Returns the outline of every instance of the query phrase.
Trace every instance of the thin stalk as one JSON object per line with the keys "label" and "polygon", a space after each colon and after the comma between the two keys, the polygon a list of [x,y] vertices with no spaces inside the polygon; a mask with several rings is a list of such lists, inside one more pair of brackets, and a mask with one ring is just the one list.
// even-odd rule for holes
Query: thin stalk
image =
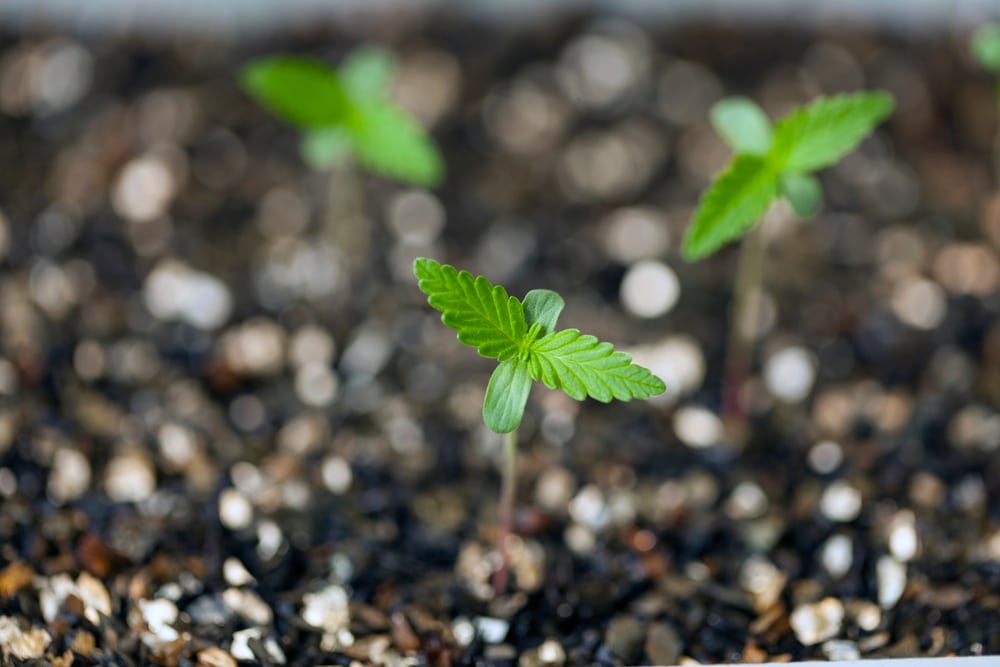
{"label": "thin stalk", "polygon": [[517,437],[516,429],[504,435],[504,457],[501,481],[501,492],[498,510],[499,519],[497,545],[500,555],[500,565],[494,576],[493,582],[494,594],[497,598],[503,594],[507,588],[509,569],[508,538],[511,532],[516,490],[517,458]]}
{"label": "thin stalk", "polygon": [[330,169],[327,179],[327,199],[325,211],[325,231],[330,242],[338,248],[348,264],[351,275],[361,269],[368,250],[370,232],[368,222],[364,212],[364,198],[363,181],[354,162],[350,160],[345,160]]}
{"label": "thin stalk", "polygon": [[[759,304],[751,303],[751,295],[760,295],[763,278],[764,253],[766,244],[761,222],[747,234],[741,246],[731,308],[722,395],[722,413],[725,421],[739,433],[743,433],[746,425],[746,415],[740,403],[740,390],[751,373],[753,354],[753,334],[757,327]],[[758,308],[751,309],[755,304]]]}

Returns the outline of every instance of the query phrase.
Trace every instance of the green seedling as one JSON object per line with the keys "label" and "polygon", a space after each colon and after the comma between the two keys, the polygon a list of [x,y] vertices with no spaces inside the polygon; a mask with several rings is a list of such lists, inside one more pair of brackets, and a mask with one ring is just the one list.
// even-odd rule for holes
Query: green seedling
{"label": "green seedling", "polygon": [[252,61],[243,68],[241,83],[246,92],[277,117],[301,131],[300,153],[305,163],[325,175],[326,205],[324,209],[325,231],[331,242],[341,250],[354,272],[361,271],[370,246],[370,216],[365,215],[364,187],[356,164],[373,173],[418,186],[435,186],[441,181],[444,171],[443,161],[433,142],[412,118],[389,99],[388,90],[393,71],[393,57],[384,50],[372,47],[361,47],[350,53],[337,69],[319,60],[291,55],[269,56]]}
{"label": "green seedling", "polygon": [[[997,82],[998,110],[1000,110],[1000,23],[991,23],[982,26],[976,30],[972,37],[971,46],[972,54],[980,66],[997,76]],[[993,155],[995,178],[1000,187],[1000,128],[994,136],[993,149]]]}
{"label": "green seedling", "polygon": [[491,284],[487,279],[426,258],[418,258],[414,264],[414,273],[431,306],[442,313],[442,323],[457,331],[458,340],[477,349],[480,355],[499,362],[488,383],[483,406],[483,417],[487,426],[496,433],[505,435],[498,541],[502,563],[494,580],[494,590],[498,596],[506,589],[507,560],[505,542],[510,530],[516,479],[517,428],[521,421],[533,382],[541,381],[551,389],[559,389],[578,401],[590,397],[600,401],[645,399],[666,391],[663,382],[644,367],[634,364],[628,354],[614,350],[613,345],[574,329],[556,330],[557,320],[564,306],[564,300],[552,290],[534,289],[521,300],[509,295],[503,286]]}
{"label": "green seedling", "polygon": [[334,69],[322,61],[306,57],[283,55],[264,57],[252,61],[244,67],[241,80],[244,90],[273,114],[302,132],[300,151],[305,162],[319,170],[330,168],[351,156],[371,172],[416,185],[433,186],[440,182],[443,172],[443,162],[433,143],[415,121],[388,98],[387,91],[392,76],[393,64],[391,55],[382,49],[362,46],[350,54],[339,68]]}
{"label": "green seedling", "polygon": [[730,98],[717,103],[711,111],[711,119],[718,132],[734,149],[734,158],[703,195],[683,243],[683,254],[689,262],[707,257],[726,244],[746,236],[742,246],[734,291],[723,393],[723,414],[741,428],[743,419],[738,399],[739,388],[749,373],[751,361],[751,343],[740,325],[753,313],[746,312],[749,296],[758,292],[762,281],[765,241],[757,223],[775,200],[784,197],[802,218],[812,217],[822,205],[822,189],[814,173],[835,164],[868,136],[892,112],[892,97],[883,92],[861,92],[822,98],[792,111],[773,127],[760,107],[747,98]]}

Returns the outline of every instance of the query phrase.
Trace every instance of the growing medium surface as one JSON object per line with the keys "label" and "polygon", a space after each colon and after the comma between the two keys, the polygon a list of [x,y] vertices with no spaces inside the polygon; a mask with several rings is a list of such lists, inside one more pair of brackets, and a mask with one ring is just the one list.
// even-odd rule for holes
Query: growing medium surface
{"label": "growing medium surface", "polygon": [[[302,164],[296,132],[274,121],[236,86],[238,67],[260,53],[203,43],[99,45],[33,37],[0,45],[0,520],[0,661],[4,664],[263,664],[602,665],[1000,653],[1000,523],[997,516],[1000,432],[1000,201],[993,197],[990,155],[996,106],[994,82],[951,37],[909,43],[874,32],[773,35],[694,27],[674,31],[585,18],[502,34],[452,19],[423,34],[395,33],[397,102],[441,144],[448,179],[434,192],[371,177],[363,192],[374,254],[345,257],[340,228],[323,217],[328,181]],[[727,442],[716,414],[734,253],[726,247],[702,263],[683,262],[680,243],[699,194],[732,156],[708,120],[713,103],[735,93],[758,101],[772,119],[817,95],[884,89],[898,102],[892,118],[840,164],[818,173],[826,202],[808,226],[781,205],[768,212],[769,257],[756,332],[759,362],[745,391],[753,436],[741,447]],[[610,341],[665,380],[666,393],[650,401],[604,404],[534,387],[524,412],[509,596],[491,600],[501,440],[481,423],[484,391],[496,363],[462,347],[413,283],[415,257],[434,257],[484,275],[519,296],[540,285],[564,296],[562,323]],[[356,42],[325,33],[277,48],[338,63]]]}

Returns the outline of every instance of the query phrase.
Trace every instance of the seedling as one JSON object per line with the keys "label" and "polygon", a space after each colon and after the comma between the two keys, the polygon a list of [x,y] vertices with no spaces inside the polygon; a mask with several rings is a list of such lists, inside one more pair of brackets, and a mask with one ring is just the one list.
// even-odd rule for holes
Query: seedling
{"label": "seedling", "polygon": [[362,47],[350,53],[341,66],[335,69],[321,61],[305,57],[282,55],[260,58],[244,66],[241,82],[245,91],[273,114],[301,131],[300,153],[304,161],[318,172],[329,172],[326,182],[327,200],[325,215],[327,233],[355,269],[361,269],[361,259],[367,256],[370,234],[368,216],[364,215],[363,191],[355,163],[373,173],[415,185],[429,187],[439,183],[444,173],[443,162],[433,142],[412,118],[389,99],[387,92],[393,69],[392,56],[385,51],[371,47]]}
{"label": "seedling", "polygon": [[[998,76],[997,81],[998,107],[1000,109],[1000,23],[991,23],[980,27],[974,34],[971,43],[972,53],[979,64],[985,69]],[[995,175],[998,185],[1000,185],[1000,128],[994,136],[993,155]]]}
{"label": "seedling", "polygon": [[690,261],[706,258],[724,245],[744,236],[734,290],[722,401],[724,415],[739,428],[744,420],[738,398],[739,388],[749,374],[751,363],[751,341],[740,324],[755,314],[747,311],[748,297],[759,291],[762,282],[765,240],[757,222],[775,200],[783,196],[800,217],[812,217],[822,205],[822,188],[813,173],[834,164],[851,151],[889,115],[893,106],[892,98],[884,92],[864,92],[821,98],[788,114],[772,128],[767,116],[754,102],[745,98],[729,98],[718,103],[711,111],[711,119],[718,132],[734,149],[733,160],[703,195],[683,243],[683,255]]}
{"label": "seedling", "polygon": [[492,431],[504,435],[504,461],[499,516],[498,544],[501,555],[501,565],[494,579],[494,591],[498,596],[506,590],[507,570],[506,539],[510,531],[516,480],[517,428],[521,422],[532,383],[540,380],[551,389],[560,389],[577,401],[590,397],[600,401],[643,399],[665,392],[664,383],[647,369],[632,362],[630,355],[614,350],[613,345],[574,329],[555,330],[557,320],[564,306],[564,300],[554,291],[539,289],[528,292],[523,301],[509,295],[503,286],[491,284],[487,279],[426,258],[418,258],[414,264],[414,273],[431,306],[442,313],[442,323],[457,331],[458,340],[477,349],[480,355],[499,362],[488,383],[483,406],[483,420]]}

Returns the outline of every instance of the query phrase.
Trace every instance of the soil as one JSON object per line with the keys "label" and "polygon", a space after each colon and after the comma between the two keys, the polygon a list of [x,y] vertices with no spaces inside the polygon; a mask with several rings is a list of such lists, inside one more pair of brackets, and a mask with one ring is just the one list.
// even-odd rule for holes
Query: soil
{"label": "soil", "polygon": [[[369,35],[400,54],[396,96],[431,127],[449,165],[446,183],[429,194],[366,176],[360,210],[350,204],[347,174],[310,174],[297,155],[297,137],[244,97],[236,83],[239,65],[252,55],[293,49],[337,61],[360,37],[320,31],[263,43],[71,39],[47,34],[9,35],[0,46],[0,336],[0,642],[3,664],[116,665],[346,664],[521,665],[676,663],[1000,653],[1000,317],[1000,199],[996,198],[991,150],[996,124],[995,85],[967,57],[965,36],[902,36],[872,28],[789,33],[711,25],[657,28],[583,16],[513,30],[444,18],[423,24],[386,24]],[[897,98],[893,118],[840,165],[821,174],[827,203],[818,218],[802,224],[780,206],[766,218],[769,246],[754,376],[742,392],[751,423],[745,443],[727,437],[717,415],[735,247],[695,265],[681,261],[678,246],[699,194],[729,155],[707,122],[708,107],[722,95],[747,94],[775,117],[821,93],[883,87]],[[459,344],[417,292],[408,266],[421,254],[487,275],[520,296],[535,286],[559,290],[568,302],[561,321],[631,350],[668,382],[666,396],[646,403],[580,404],[540,387],[534,391],[522,430],[511,591],[491,599],[500,439],[483,428],[479,406],[492,365]],[[624,288],[641,262],[653,262],[659,280]],[[674,276],[681,292],[663,310]]]}

